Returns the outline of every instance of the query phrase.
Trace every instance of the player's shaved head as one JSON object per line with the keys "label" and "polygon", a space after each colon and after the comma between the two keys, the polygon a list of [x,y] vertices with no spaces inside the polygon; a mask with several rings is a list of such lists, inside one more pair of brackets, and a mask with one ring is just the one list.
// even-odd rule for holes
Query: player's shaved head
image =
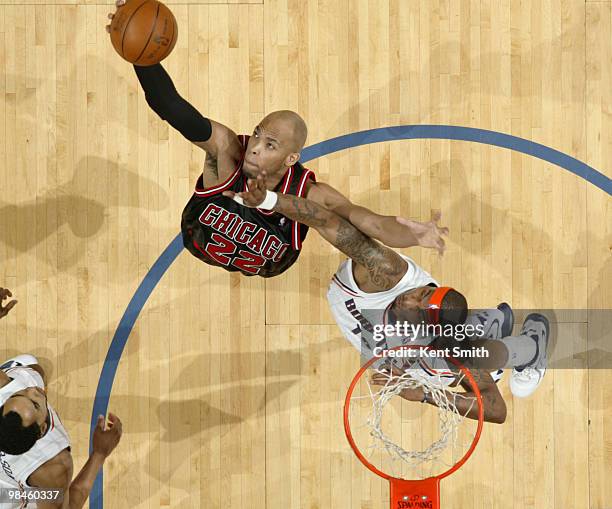
{"label": "player's shaved head", "polygon": [[264,117],[255,128],[252,135],[249,139],[242,167],[243,172],[250,178],[254,178],[261,172],[265,171],[268,177],[280,179],[287,169],[298,162],[307,137],[307,128],[305,122],[297,113],[287,110],[280,110],[271,113]]}
{"label": "player's shaved head", "polygon": [[279,110],[269,114],[262,120],[261,125],[266,126],[274,130],[279,129],[283,134],[290,149],[295,152],[300,152],[304,146],[307,138],[307,127],[302,117],[295,112],[288,110]]}

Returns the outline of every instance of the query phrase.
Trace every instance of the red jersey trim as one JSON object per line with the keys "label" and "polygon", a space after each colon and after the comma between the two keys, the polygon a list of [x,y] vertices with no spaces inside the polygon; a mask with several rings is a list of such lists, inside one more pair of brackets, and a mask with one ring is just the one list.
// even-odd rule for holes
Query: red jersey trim
{"label": "red jersey trim", "polygon": [[441,378],[456,378],[456,374],[451,371],[445,370],[437,370],[428,365],[427,362],[421,359],[418,359],[418,364],[428,375],[433,376],[438,376]]}
{"label": "red jersey trim", "polygon": [[302,197],[304,197],[306,180],[307,181],[309,178],[313,178],[311,179],[316,182],[316,179],[314,174],[311,170],[305,169],[305,171],[303,175],[302,174],[302,179],[300,183],[298,188],[298,192],[297,196]]}
{"label": "red jersey trim", "polygon": [[220,193],[224,191],[233,185],[237,179],[240,174],[240,170],[242,165],[242,161],[239,167],[235,171],[225,182],[219,185],[209,188],[205,190],[199,190],[196,186],[195,193],[196,195],[202,197],[212,196]]}
{"label": "red jersey trim", "polygon": [[[300,182],[298,186],[297,193],[297,197],[304,197],[306,187],[306,183],[309,178],[316,182],[315,174],[311,170],[305,169]],[[294,221],[292,232],[292,246],[294,250],[300,250],[302,245],[300,231],[300,222]]]}
{"label": "red jersey trim", "polygon": [[333,282],[342,290],[346,293],[350,295],[355,297],[359,297],[359,294],[355,293],[351,288],[346,285],[341,281],[334,275],[332,279],[332,283]]}
{"label": "red jersey trim", "polygon": [[294,166],[290,167],[288,171],[285,179],[285,183],[281,191],[282,194],[286,194],[288,190],[293,179],[294,167],[292,167]]}

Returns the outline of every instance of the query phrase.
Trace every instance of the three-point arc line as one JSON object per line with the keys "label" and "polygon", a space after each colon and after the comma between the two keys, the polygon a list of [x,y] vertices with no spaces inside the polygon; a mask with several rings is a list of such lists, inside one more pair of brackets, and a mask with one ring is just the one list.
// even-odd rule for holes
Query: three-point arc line
{"label": "three-point arc line", "polygon": [[[592,167],[568,155],[538,143],[510,135],[488,130],[457,126],[435,125],[407,125],[373,129],[340,136],[303,149],[301,159],[304,163],[342,150],[380,142],[413,139],[438,139],[475,142],[512,150],[541,159],[564,169],[584,179],[612,196],[612,180]],[[155,262],[132,297],[121,319],[111,342],[100,376],[92,410],[90,433],[90,452],[92,447],[92,438],[98,415],[106,415],[113,383],[121,356],[130,334],[140,313],[149,297],[159,281],[183,249],[182,239],[180,233],[172,241]],[[103,471],[101,470],[96,479],[90,495],[90,509],[103,509]]]}

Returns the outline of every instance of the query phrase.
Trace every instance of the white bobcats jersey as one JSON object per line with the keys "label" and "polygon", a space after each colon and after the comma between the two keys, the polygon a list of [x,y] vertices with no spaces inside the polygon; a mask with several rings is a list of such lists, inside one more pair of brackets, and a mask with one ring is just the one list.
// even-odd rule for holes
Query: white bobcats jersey
{"label": "white bobcats jersey", "polygon": [[[400,254],[408,265],[407,271],[400,281],[391,289],[382,292],[370,293],[362,291],[354,280],[352,259],[348,259],[340,265],[330,284],[327,296],[333,316],[346,338],[367,359],[371,358],[371,354],[375,346],[392,347],[407,343],[406,338],[385,338],[379,342],[373,335],[374,326],[386,323],[387,312],[398,295],[417,288],[430,285],[439,286],[438,282],[429,274],[408,257]],[[422,358],[408,363],[417,371],[414,376],[422,376],[437,384],[448,385],[456,378],[443,359],[430,359],[426,361]],[[411,344],[429,344],[433,338],[429,337],[411,338]],[[406,369],[405,360],[398,361]]]}
{"label": "white bobcats jersey", "polygon": [[[397,296],[407,291],[432,284],[438,286],[432,276],[420,267],[410,258],[400,254],[408,265],[407,271],[399,282],[391,289],[382,292],[368,293],[361,290],[356,283],[353,276],[353,265],[351,259],[344,261],[339,267],[330,284],[327,295],[328,301],[335,320],[345,336],[358,350],[362,350],[362,330],[367,330],[374,325],[363,315],[363,310],[378,310],[381,314],[388,310]],[[365,312],[371,316],[373,314]]]}
{"label": "white bobcats jersey", "polygon": [[[29,451],[20,455],[11,455],[0,451],[0,490],[15,489],[22,490],[28,486],[27,479],[35,470],[65,449],[70,448],[70,439],[57,414],[51,406],[47,404],[49,412],[49,428],[45,435],[37,441]],[[0,389],[0,407],[15,393],[30,387],[39,387],[44,389],[44,383],[39,373],[26,366],[17,366],[2,369],[13,380]],[[36,504],[32,502],[28,503],[25,499],[23,502],[0,502],[0,509],[35,508]],[[3,500],[7,499],[6,493],[3,493]]]}

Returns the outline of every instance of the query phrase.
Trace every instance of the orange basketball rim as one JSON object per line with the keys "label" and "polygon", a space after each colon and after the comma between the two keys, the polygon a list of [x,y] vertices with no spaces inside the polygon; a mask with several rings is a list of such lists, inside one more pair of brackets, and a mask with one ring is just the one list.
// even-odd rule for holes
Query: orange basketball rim
{"label": "orange basketball rim", "polygon": [[[351,432],[349,415],[352,395],[355,388],[363,374],[371,367],[373,363],[381,359],[381,357],[371,357],[360,369],[354,377],[348,389],[344,406],[344,425],[345,433],[351,447],[358,458],[369,470],[390,482],[390,509],[440,509],[440,481],[457,471],[471,456],[480,438],[484,421],[484,409],[481,394],[473,375],[455,357],[447,357],[462,373],[468,381],[476,397],[478,408],[478,425],[470,446],[463,456],[450,468],[440,474],[420,480],[403,479],[392,476],[380,470],[367,459],[356,444]],[[390,350],[416,348],[412,346],[399,346],[388,349]]]}

